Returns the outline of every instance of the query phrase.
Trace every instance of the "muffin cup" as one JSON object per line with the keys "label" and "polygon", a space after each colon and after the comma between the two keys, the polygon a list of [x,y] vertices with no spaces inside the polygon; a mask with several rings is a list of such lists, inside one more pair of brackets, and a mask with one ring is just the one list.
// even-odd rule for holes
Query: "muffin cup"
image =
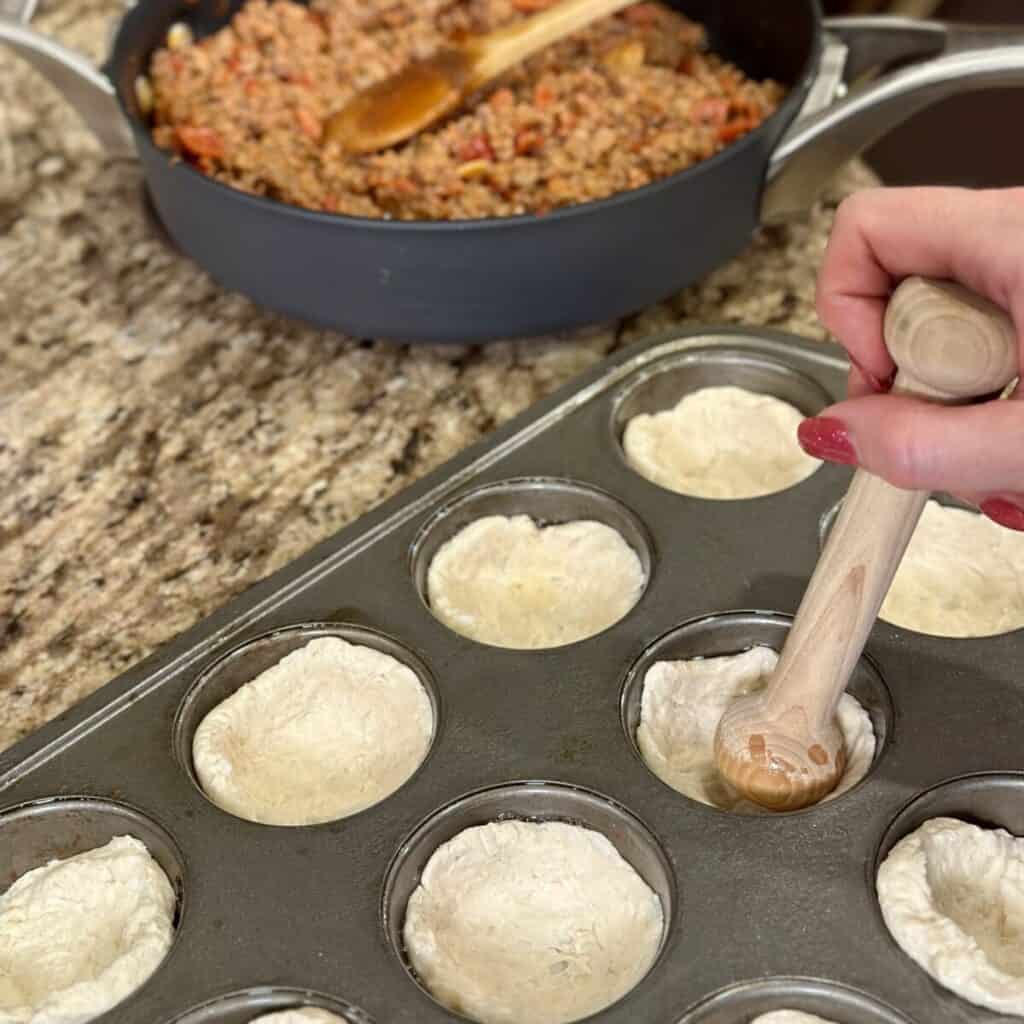
{"label": "muffin cup", "polygon": [[190,1010],[173,1020],[172,1024],[248,1024],[260,1016],[289,1009],[320,1008],[331,1012],[350,1024],[376,1024],[369,1015],[341,999],[308,989],[268,986],[251,988],[212,999]]}
{"label": "muffin cup", "polygon": [[[172,741],[177,761],[195,787],[211,805],[225,813],[204,791],[195,770],[192,754],[193,740],[197,729],[207,714],[238,690],[289,655],[315,639],[334,637],[356,645],[372,648],[390,656],[411,670],[416,676],[430,700],[433,718],[431,744],[420,764],[399,789],[407,785],[422,769],[429,759],[439,731],[441,710],[439,694],[431,673],[422,660],[396,639],[366,627],[332,623],[301,623],[275,630],[246,641],[228,651],[211,664],[195,679],[179,705],[173,726]],[[395,794],[395,790],[370,807],[355,813],[364,813]],[[318,827],[265,825],[269,828]]]}
{"label": "muffin cup", "polygon": [[762,1014],[787,1009],[816,1015],[835,1024],[910,1024],[909,1019],[899,1012],[868,995],[848,987],[817,979],[793,977],[779,977],[733,986],[705,1000],[682,1017],[678,1024],[747,1024]]}
{"label": "muffin cup", "polygon": [[[650,770],[640,751],[636,737],[640,721],[644,683],[647,672],[657,662],[736,655],[756,646],[770,647],[780,654],[793,621],[792,616],[764,611],[731,611],[690,620],[656,639],[631,666],[623,683],[620,704],[621,721],[627,740],[638,759]],[[855,698],[869,714],[876,739],[875,755],[868,776],[834,799],[839,800],[866,783],[877,766],[893,730],[894,715],[892,699],[879,671],[868,655],[862,654],[845,691]],[[814,813],[814,806],[797,811],[774,812],[773,816]],[[651,771],[652,776],[661,785],[668,785]],[[681,799],[691,799],[674,790]]]}
{"label": "muffin cup", "polygon": [[628,810],[606,797],[584,788],[548,781],[526,781],[496,786],[470,793],[443,807],[420,824],[402,844],[387,870],[382,901],[382,916],[387,942],[410,976],[432,1000],[433,996],[420,982],[408,961],[402,935],[407,905],[431,856],[437,849],[468,828],[506,820],[558,821],[589,828],[604,835],[661,900],[664,923],[658,954],[648,973],[655,970],[675,921],[678,901],[673,871],[661,845],[645,825]]}

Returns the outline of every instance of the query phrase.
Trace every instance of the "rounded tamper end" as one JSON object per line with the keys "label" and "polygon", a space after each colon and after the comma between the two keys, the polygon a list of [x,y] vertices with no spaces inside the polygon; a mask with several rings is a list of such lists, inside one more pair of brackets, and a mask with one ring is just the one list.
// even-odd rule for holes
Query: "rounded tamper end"
{"label": "rounded tamper end", "polygon": [[953,400],[981,397],[999,392],[1018,375],[1018,360],[1016,332],[1011,319],[999,307],[954,283],[911,277],[903,281],[894,292],[886,310],[884,329],[887,347],[903,378],[915,391],[935,398]]}
{"label": "rounded tamper end", "polygon": [[845,751],[842,735],[834,721],[821,728],[812,728],[798,708],[781,716],[773,715],[759,695],[738,699],[724,714],[715,736],[715,758],[720,774],[741,796],[775,812],[796,810],[816,804],[836,787],[845,767]]}

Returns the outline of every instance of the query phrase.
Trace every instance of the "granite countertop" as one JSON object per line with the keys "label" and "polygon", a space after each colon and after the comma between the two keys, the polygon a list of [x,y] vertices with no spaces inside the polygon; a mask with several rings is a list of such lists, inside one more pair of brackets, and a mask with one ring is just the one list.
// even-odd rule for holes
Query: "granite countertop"
{"label": "granite countertop", "polygon": [[[741,257],[675,298],[636,317],[565,336],[482,347],[406,347],[324,333],[261,311],[244,298],[226,292],[157,239],[139,212],[140,182],[134,165],[107,161],[69,107],[24,64],[0,50],[0,563],[0,750],[47,721],[213,610],[611,352],[645,333],[674,324],[725,322],[765,324],[822,338],[813,310],[814,278],[838,197],[874,181],[861,166],[850,167],[808,218],[758,237]],[[38,17],[37,26],[98,59],[120,8],[119,0],[75,0]]]}

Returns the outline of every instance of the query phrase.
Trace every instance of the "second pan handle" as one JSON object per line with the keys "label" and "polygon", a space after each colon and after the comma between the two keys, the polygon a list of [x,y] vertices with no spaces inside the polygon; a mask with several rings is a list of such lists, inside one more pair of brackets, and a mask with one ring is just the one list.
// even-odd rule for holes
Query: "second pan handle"
{"label": "second pan handle", "polygon": [[[762,222],[771,222],[806,211],[824,184],[849,160],[863,152],[913,115],[953,95],[982,89],[1024,86],[1024,32],[1019,28],[962,26],[933,21],[882,16],[826,19],[826,44],[818,78],[805,111],[785,135],[771,158],[762,205]],[[837,102],[829,102],[843,79],[861,79]],[[903,65],[865,82],[862,78],[868,71],[888,68]]]}
{"label": "second pan handle", "polygon": [[121,111],[111,82],[91,61],[24,24],[34,12],[37,0],[0,0],[0,43],[5,43],[40,72],[70,103],[110,156],[118,157],[136,157],[136,148],[126,121]]}
{"label": "second pan handle", "polygon": [[0,17],[27,24],[31,19],[37,7],[37,0],[0,0]]}

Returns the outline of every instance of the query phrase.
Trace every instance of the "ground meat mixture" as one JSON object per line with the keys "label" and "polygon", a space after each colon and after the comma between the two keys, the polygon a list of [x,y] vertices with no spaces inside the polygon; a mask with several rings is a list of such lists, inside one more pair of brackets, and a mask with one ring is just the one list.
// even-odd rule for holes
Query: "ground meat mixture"
{"label": "ground meat mixture", "polygon": [[324,122],[356,91],[400,69],[407,61],[428,56],[457,34],[485,32],[538,11],[553,0],[313,0],[309,7],[285,0],[248,0],[225,29],[196,42],[185,26],[176,26],[153,58],[150,78],[139,82],[140,99],[152,112],[154,140],[229,186],[307,208],[370,218],[449,220],[539,213],[643,186],[707,158],[752,129],[776,109],[785,91],[775,81],[754,82],[707,50],[703,28],[659,3],[639,3],[544,51],[473,100],[462,113],[396,148],[357,158],[322,140]]}

